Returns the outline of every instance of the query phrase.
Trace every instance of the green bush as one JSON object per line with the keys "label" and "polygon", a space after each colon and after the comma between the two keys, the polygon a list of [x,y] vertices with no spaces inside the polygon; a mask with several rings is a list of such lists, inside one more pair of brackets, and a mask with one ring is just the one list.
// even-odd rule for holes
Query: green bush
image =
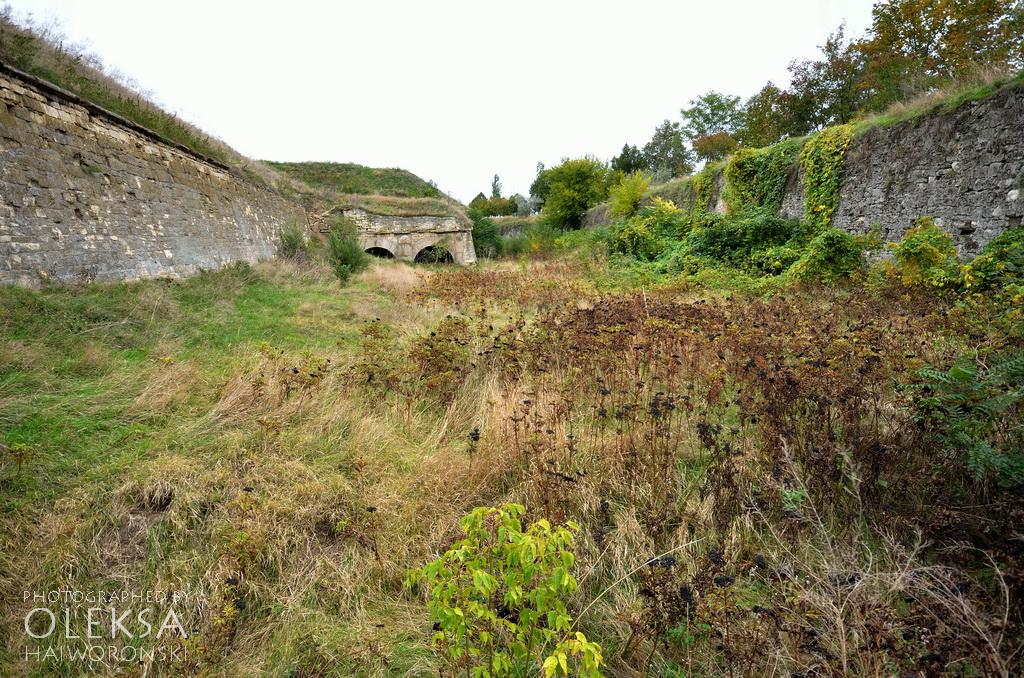
{"label": "green bush", "polygon": [[357,228],[351,220],[344,218],[337,218],[329,233],[328,252],[328,261],[335,274],[342,283],[347,283],[351,276],[365,269],[368,264],[368,257],[362,249],[358,241]]}
{"label": "green bush", "polygon": [[611,236],[609,227],[598,227],[565,232],[557,237],[554,242],[555,251],[560,252],[573,253],[582,258],[597,258],[607,253],[609,249],[608,245]]}
{"label": "green bush", "polygon": [[983,291],[1003,288],[1024,283],[1024,228],[1019,227],[1005,231],[994,239],[969,263],[963,267],[962,278],[964,288],[969,291]]}
{"label": "green bush", "polygon": [[852,235],[841,230],[829,227],[823,230],[808,243],[799,259],[788,268],[787,275],[796,280],[817,280],[828,284],[852,277],[863,271],[865,264],[861,245]]}
{"label": "green bush", "polygon": [[608,171],[605,165],[596,159],[587,157],[571,160],[566,160],[558,166],[543,171],[548,185],[546,199],[543,210],[555,227],[562,229],[575,229],[581,226],[584,215],[588,209],[604,200],[608,195]]}
{"label": "green bush", "polygon": [[472,236],[477,255],[484,258],[495,258],[501,255],[503,242],[495,222],[480,211],[475,209],[469,209],[468,214],[473,224]]}
{"label": "green bush", "polygon": [[649,227],[648,223],[641,219],[634,219],[616,224],[610,229],[608,246],[610,252],[628,255],[641,260],[650,261],[658,258],[665,248],[664,240]]}
{"label": "green bush", "polygon": [[281,230],[278,248],[278,256],[285,258],[296,260],[303,260],[307,258],[309,253],[309,247],[302,229],[296,223],[290,223]]}
{"label": "green bush", "polygon": [[502,237],[502,242],[501,249],[504,256],[509,257],[518,257],[526,254],[529,249],[529,242],[527,236],[524,234],[520,235]]}
{"label": "green bush", "polygon": [[643,172],[636,172],[629,174],[623,175],[617,184],[610,189],[610,210],[612,215],[620,219],[627,219],[633,216],[639,208],[642,200],[650,184],[650,177]]}
{"label": "green bush", "polygon": [[565,603],[578,586],[571,572],[574,566],[573,533],[579,529],[574,523],[554,527],[541,519],[524,530],[520,518],[526,510],[522,505],[506,504],[500,508],[480,507],[461,519],[463,538],[451,546],[441,557],[408,574],[406,586],[424,585],[429,591],[428,607],[437,624],[433,640],[454,675],[479,676],[534,676],[543,671],[545,676],[599,676],[603,662],[600,645],[588,641],[581,632],[571,633],[572,621]]}
{"label": "green bush", "polygon": [[960,463],[976,482],[993,482],[1005,486],[1024,484],[1024,425],[1021,420],[1024,397],[1024,355],[1018,353],[990,361],[990,366],[970,360],[960,360],[947,371],[928,366],[920,371],[918,410],[920,418],[933,434],[948,456]]}
{"label": "green bush", "polygon": [[692,254],[722,262],[738,268],[748,268],[755,252],[785,243],[802,232],[799,221],[785,219],[776,215],[769,209],[755,209],[743,214],[728,216],[709,214],[684,238]]}
{"label": "green bush", "polygon": [[783,273],[802,257],[803,251],[794,244],[775,245],[755,252],[750,256],[750,261],[753,268],[768,275],[778,275]]}
{"label": "green bush", "polygon": [[891,244],[890,248],[894,254],[894,271],[905,285],[923,285],[935,288],[944,288],[955,284],[959,276],[959,263],[952,236],[938,227],[932,217],[921,217],[915,221],[913,226],[904,234],[899,243]]}
{"label": "green bush", "polygon": [[648,203],[641,208],[639,213],[635,218],[641,220],[650,231],[664,238],[678,238],[689,228],[690,223],[685,214],[671,201],[656,196]]}

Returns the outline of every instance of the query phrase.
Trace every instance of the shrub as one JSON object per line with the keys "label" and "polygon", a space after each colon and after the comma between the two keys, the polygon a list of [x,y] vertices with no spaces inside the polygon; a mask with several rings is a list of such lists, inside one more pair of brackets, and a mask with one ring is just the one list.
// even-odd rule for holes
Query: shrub
{"label": "shrub", "polygon": [[651,261],[658,257],[665,248],[664,240],[655,232],[651,229],[645,220],[635,218],[628,221],[619,223],[612,227],[609,237],[609,252],[625,254],[642,260]]}
{"label": "shrub", "polygon": [[546,254],[551,252],[554,248],[555,239],[559,233],[550,224],[545,221],[541,221],[527,228],[525,234],[525,241],[526,253],[531,254]]}
{"label": "shrub", "polygon": [[476,209],[469,209],[468,214],[473,223],[472,237],[477,255],[486,258],[494,258],[502,254],[502,239],[495,222]]}
{"label": "shrub", "polygon": [[572,160],[565,160],[562,164],[544,171],[548,185],[548,191],[543,210],[555,227],[566,229],[579,228],[586,211],[606,198],[608,194],[608,171],[604,164],[593,158],[586,157]]}
{"label": "shrub", "polygon": [[572,533],[579,528],[573,523],[555,527],[542,519],[523,529],[520,519],[526,508],[517,504],[506,504],[500,508],[478,507],[460,521],[464,536],[440,557],[408,575],[407,585],[425,584],[429,591],[428,607],[437,624],[434,641],[455,675],[482,676],[535,675],[542,669],[546,676],[561,675],[574,675],[599,676],[603,662],[600,645],[588,641],[582,633],[570,634],[572,622],[565,602],[578,586],[571,572],[575,562]]}
{"label": "shrub", "polygon": [[817,280],[829,283],[852,277],[862,271],[864,267],[862,247],[855,238],[844,231],[833,228],[827,228],[814,237],[808,244],[800,258],[789,267],[788,274],[795,280]]}
{"label": "shrub", "polygon": [[784,219],[765,209],[757,209],[741,215],[725,216],[709,213],[702,223],[685,237],[693,254],[727,263],[739,268],[749,267],[754,252],[784,243],[800,233],[800,225],[797,221]]}
{"label": "shrub", "polygon": [[629,174],[623,175],[617,184],[610,189],[610,212],[619,219],[628,219],[636,213],[650,184],[650,176],[640,172],[636,172]]}
{"label": "shrub", "polygon": [[924,285],[936,288],[948,287],[956,282],[959,272],[959,264],[955,247],[952,237],[936,225],[933,217],[921,217],[915,221],[913,226],[904,235],[899,242],[890,246],[894,254],[895,262],[895,272],[905,285]]}
{"label": "shrub", "polygon": [[338,218],[333,225],[329,234],[328,253],[328,261],[337,278],[344,284],[355,274],[366,268],[368,264],[368,257],[362,249],[358,241],[357,229],[354,223],[346,218]]}
{"label": "shrub", "polygon": [[970,263],[964,266],[962,273],[963,286],[970,291],[982,291],[1003,288],[1024,283],[1024,229],[1018,227],[1004,232],[991,241]]}
{"label": "shrub", "polygon": [[610,229],[606,227],[597,227],[565,232],[554,240],[554,249],[559,252],[572,252],[584,258],[595,258],[607,253],[610,237]]}
{"label": "shrub", "polygon": [[308,257],[309,249],[305,236],[301,228],[296,223],[289,223],[281,231],[278,249],[278,255],[284,258],[296,260],[302,260]]}
{"label": "shrub", "polygon": [[973,479],[978,482],[993,481],[1001,485],[1010,486],[1024,483],[1024,427],[1020,422],[1024,391],[1024,355],[1017,354],[994,360],[990,366],[961,359],[947,371],[927,366],[918,373],[923,382],[918,386],[921,396],[918,402],[919,417],[932,432],[948,455],[963,465]]}
{"label": "shrub", "polygon": [[768,275],[778,275],[784,272],[801,257],[802,251],[797,247],[791,244],[783,244],[770,247],[753,253],[750,258],[752,267]]}
{"label": "shrub", "polygon": [[685,215],[671,200],[667,200],[660,197],[655,197],[642,208],[637,218],[644,222],[650,231],[665,238],[679,237],[690,224]]}

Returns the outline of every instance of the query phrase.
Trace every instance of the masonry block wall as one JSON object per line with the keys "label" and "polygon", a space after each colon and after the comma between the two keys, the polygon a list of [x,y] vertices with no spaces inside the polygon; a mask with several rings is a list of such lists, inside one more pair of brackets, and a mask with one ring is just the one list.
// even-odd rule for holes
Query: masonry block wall
{"label": "masonry block wall", "polygon": [[[886,241],[898,241],[918,217],[929,216],[952,235],[962,256],[971,257],[1004,230],[1020,227],[1024,216],[1024,84],[1006,88],[987,98],[963,104],[952,111],[922,115],[900,123],[868,129],[854,136],[843,161],[838,207],[832,225],[854,233],[862,233],[877,227]],[[791,167],[780,212],[785,216],[798,219],[804,216],[803,178],[798,162]],[[686,210],[693,205],[692,189],[680,182],[674,182],[662,193]],[[720,214],[728,209],[723,197],[724,181],[720,172],[713,183],[711,206]],[[606,209],[599,207],[588,213],[587,225],[598,225],[611,219]]]}
{"label": "masonry block wall", "polygon": [[253,262],[274,256],[281,229],[290,221],[303,221],[303,211],[272,191],[245,180],[217,162],[170,143],[145,130],[53,86],[0,64],[0,282],[36,287],[49,282],[60,283],[100,280],[132,280],[156,277],[182,277],[237,261]]}

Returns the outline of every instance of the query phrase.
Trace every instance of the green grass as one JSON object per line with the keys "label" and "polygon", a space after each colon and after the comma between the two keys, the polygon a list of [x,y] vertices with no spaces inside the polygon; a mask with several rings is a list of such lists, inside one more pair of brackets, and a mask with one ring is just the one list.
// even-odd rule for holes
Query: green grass
{"label": "green grass", "polygon": [[438,188],[407,170],[396,168],[373,168],[351,163],[317,162],[286,162],[264,161],[267,165],[285,174],[301,181],[315,188],[326,189],[340,194],[375,195],[410,198],[443,198],[444,194]]}
{"label": "green grass", "polygon": [[220,144],[172,114],[162,110],[139,93],[129,89],[101,71],[86,64],[79,53],[66,51],[54,45],[52,41],[14,23],[6,16],[0,14],[0,59],[30,74],[47,81],[149,130],[162,138],[229,165],[237,165],[236,159]]}

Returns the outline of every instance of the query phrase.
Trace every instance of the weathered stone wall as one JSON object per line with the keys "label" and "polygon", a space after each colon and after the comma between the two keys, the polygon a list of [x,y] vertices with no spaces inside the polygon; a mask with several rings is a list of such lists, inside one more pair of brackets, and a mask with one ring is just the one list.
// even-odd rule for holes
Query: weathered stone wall
{"label": "weathered stone wall", "polygon": [[398,259],[414,261],[419,253],[427,247],[437,246],[444,247],[452,256],[454,262],[463,265],[475,263],[476,259],[471,226],[454,216],[392,216],[375,214],[360,208],[346,207],[336,211],[353,221],[359,229],[359,241],[365,251],[374,248],[385,249]]}
{"label": "weathered stone wall", "polygon": [[291,220],[303,220],[302,210],[275,194],[234,175],[225,166],[160,139],[148,131],[57,88],[0,64],[0,282],[37,286],[47,281],[130,280],[155,277],[181,277],[237,261],[254,261],[273,257],[281,228]]}
{"label": "weathered stone wall", "polygon": [[[884,239],[896,242],[918,217],[930,216],[954,237],[961,254],[970,258],[1001,231],[1020,226],[1024,215],[1024,85],[1010,86],[987,98],[964,104],[950,112],[923,115],[897,124],[872,128],[854,137],[844,159],[838,208],[833,218],[834,226],[860,234],[877,225]],[[803,182],[798,163],[790,171],[781,208],[782,215],[798,219],[804,216]],[[666,185],[664,194],[686,210],[692,205],[692,191],[681,181]],[[720,173],[714,184],[711,202],[717,212],[726,211]],[[588,217],[588,226],[607,222],[608,215],[596,207]]]}
{"label": "weathered stone wall", "polygon": [[863,232],[877,224],[886,240],[898,240],[918,216],[933,216],[938,225],[953,235],[962,255],[973,256],[990,240],[1010,227],[1021,225],[1024,208],[1024,87],[1008,88],[985,100],[969,103],[948,114],[923,116],[895,126],[872,129],[855,139],[847,153],[843,168],[843,181],[833,225],[854,232]]}

